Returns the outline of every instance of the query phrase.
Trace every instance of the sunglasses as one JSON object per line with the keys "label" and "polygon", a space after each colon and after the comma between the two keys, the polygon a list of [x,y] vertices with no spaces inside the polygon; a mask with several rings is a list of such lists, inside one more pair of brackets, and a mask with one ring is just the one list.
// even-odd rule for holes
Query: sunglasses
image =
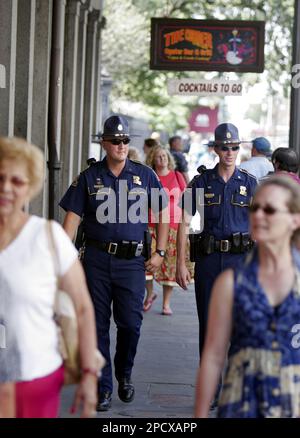
{"label": "sunglasses", "polygon": [[227,146],[223,145],[225,146],[218,146],[221,151],[227,152],[231,150],[234,151],[238,151],[240,148],[240,146]]}
{"label": "sunglasses", "polygon": [[107,141],[114,145],[120,145],[122,142],[125,146],[126,145],[130,143],[130,138],[126,138],[124,139],[106,139],[106,141]]}
{"label": "sunglasses", "polygon": [[254,213],[261,209],[266,215],[273,215],[276,213],[291,213],[287,210],[281,210],[277,209],[267,203],[264,207],[259,204],[255,203],[251,205],[250,205],[249,209],[250,213]]}

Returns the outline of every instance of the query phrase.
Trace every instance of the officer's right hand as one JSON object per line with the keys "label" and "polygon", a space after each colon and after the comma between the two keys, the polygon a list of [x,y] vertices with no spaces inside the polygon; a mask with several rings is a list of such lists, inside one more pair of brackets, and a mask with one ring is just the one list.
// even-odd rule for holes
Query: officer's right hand
{"label": "officer's right hand", "polygon": [[188,285],[191,281],[191,276],[184,262],[179,264],[177,264],[176,273],[176,280],[179,285],[185,290],[187,290]]}

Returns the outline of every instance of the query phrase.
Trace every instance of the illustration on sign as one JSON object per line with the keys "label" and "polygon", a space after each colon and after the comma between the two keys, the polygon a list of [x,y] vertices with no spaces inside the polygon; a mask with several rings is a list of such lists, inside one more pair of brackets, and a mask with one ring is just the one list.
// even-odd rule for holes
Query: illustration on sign
{"label": "illustration on sign", "polygon": [[150,65],[151,69],[184,70],[239,71],[254,71],[263,72],[264,22],[258,21],[232,21],[202,20],[168,19],[152,18],[151,39],[151,58]]}

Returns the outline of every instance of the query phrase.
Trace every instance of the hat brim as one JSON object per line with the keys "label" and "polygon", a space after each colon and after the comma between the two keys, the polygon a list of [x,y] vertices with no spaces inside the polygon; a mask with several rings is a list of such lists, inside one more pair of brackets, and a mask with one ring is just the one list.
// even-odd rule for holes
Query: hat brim
{"label": "hat brim", "polygon": [[223,140],[225,141],[217,140],[219,141],[215,141],[214,144],[216,146],[220,146],[228,144],[237,144],[237,145],[241,143],[241,141],[239,140]]}
{"label": "hat brim", "polygon": [[100,134],[99,138],[105,139],[106,138],[121,138],[125,137],[129,138],[136,137],[141,137],[141,135],[135,134],[110,134],[102,133],[104,134]]}

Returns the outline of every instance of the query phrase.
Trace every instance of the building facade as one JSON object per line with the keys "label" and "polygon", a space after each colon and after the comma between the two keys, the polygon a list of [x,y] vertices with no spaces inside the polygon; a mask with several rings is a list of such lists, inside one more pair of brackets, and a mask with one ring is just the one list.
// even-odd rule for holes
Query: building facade
{"label": "building facade", "polygon": [[92,135],[101,129],[101,30],[104,24],[103,9],[103,0],[0,0],[0,25],[1,31],[0,54],[0,136],[20,136],[40,147],[44,153],[46,174],[44,192],[28,206],[31,213],[53,217],[59,220],[58,200],[77,174],[85,167]]}

